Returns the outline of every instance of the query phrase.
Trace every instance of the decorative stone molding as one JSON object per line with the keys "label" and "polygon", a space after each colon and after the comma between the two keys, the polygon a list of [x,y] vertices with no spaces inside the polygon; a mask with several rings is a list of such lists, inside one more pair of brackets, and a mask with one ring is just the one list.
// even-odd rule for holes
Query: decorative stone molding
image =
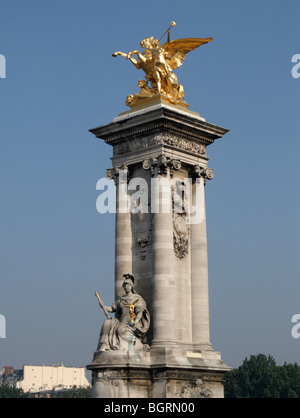
{"label": "decorative stone molding", "polygon": [[89,130],[97,137],[104,139],[106,143],[115,146],[126,139],[136,139],[140,140],[143,137],[155,135],[159,133],[169,133],[173,136],[186,140],[191,140],[198,144],[208,145],[213,143],[217,138],[221,138],[228,130],[217,126],[200,119],[194,118],[187,114],[182,114],[172,109],[161,107],[143,113],[135,116],[122,119],[122,120],[113,122],[107,125],[94,128]]}
{"label": "decorative stone molding", "polygon": [[195,130],[190,130],[189,127],[185,129],[178,125],[172,123],[165,123],[161,124],[160,122],[156,123],[154,122],[148,125],[135,126],[125,131],[112,133],[109,138],[104,140],[108,143],[114,146],[121,141],[127,138],[132,139],[136,138],[136,139],[140,140],[145,137],[154,132],[163,131],[171,132],[173,137],[178,136],[185,140],[191,140],[202,141],[207,145],[214,142],[204,134],[200,134]]}
{"label": "decorative stone molding", "polygon": [[186,151],[203,156],[206,156],[206,149],[205,145],[199,143],[194,140],[192,140],[182,137],[173,135],[166,133],[165,133],[158,135],[161,141],[162,145],[164,145],[170,146],[181,150]]}
{"label": "decorative stone molding", "polygon": [[149,149],[159,145],[172,147],[178,149],[182,151],[186,151],[190,153],[202,156],[206,156],[206,146],[202,144],[195,140],[193,140],[179,136],[173,135],[169,133],[161,133],[159,134],[149,135],[141,137],[124,138],[124,140],[114,145],[114,156],[120,155],[132,152]]}

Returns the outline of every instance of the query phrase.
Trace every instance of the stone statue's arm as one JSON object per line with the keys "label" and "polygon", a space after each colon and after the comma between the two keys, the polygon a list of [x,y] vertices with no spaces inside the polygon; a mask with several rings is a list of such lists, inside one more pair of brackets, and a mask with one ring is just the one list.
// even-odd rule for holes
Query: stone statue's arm
{"label": "stone statue's arm", "polygon": [[136,318],[134,320],[134,324],[136,324],[141,320],[143,315],[145,305],[144,307],[144,304],[146,303],[142,302],[142,303],[140,302],[136,308],[135,310],[136,316]]}
{"label": "stone statue's arm", "polygon": [[[107,312],[112,313],[116,311],[116,309],[114,305],[110,306],[104,306],[104,307]],[[98,304],[102,307],[100,303]]]}
{"label": "stone statue's arm", "polygon": [[142,317],[143,313],[143,311],[142,310],[138,312],[134,321],[134,323],[138,323]]}

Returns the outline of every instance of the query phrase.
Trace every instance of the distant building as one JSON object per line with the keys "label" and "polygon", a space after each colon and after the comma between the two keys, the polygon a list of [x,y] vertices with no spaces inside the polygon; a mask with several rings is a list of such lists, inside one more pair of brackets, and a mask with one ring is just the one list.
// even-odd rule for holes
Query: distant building
{"label": "distant building", "polygon": [[1,373],[0,380],[1,384],[6,384],[21,389],[25,392],[35,393],[49,391],[56,391],[70,389],[77,389],[81,387],[89,387],[90,385],[85,375],[85,368],[66,367],[62,364],[57,365],[47,366],[40,366],[24,365],[23,370],[14,370],[12,366],[4,367]]}
{"label": "distant building", "polygon": [[14,367],[12,366],[5,366],[0,373],[1,378],[1,382],[2,384],[2,379],[5,380],[9,375],[13,374],[14,371]]}
{"label": "distant building", "polygon": [[23,370],[15,370],[13,366],[5,366],[0,372],[0,385],[6,385],[10,387],[16,387],[16,383],[21,380],[23,379]]}

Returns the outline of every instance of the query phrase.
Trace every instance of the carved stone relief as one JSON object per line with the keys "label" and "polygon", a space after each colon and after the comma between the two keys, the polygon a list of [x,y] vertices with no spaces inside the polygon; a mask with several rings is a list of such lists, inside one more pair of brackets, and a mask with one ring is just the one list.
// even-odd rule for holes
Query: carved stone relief
{"label": "carved stone relief", "polygon": [[187,197],[187,192],[185,189],[185,185],[183,181],[177,180],[173,186],[172,195],[173,217],[173,242],[175,255],[181,260],[185,258],[188,253],[189,249],[189,228],[186,222],[186,215],[184,201]]}
{"label": "carved stone relief", "polygon": [[173,147],[181,150],[186,151],[203,156],[206,156],[206,149],[205,145],[199,143],[193,140],[178,136],[167,133],[159,133],[161,134],[143,136],[141,137],[134,137],[126,140],[114,145],[114,155],[121,155],[121,154],[143,150],[159,145],[164,145]]}
{"label": "carved stone relief", "polygon": [[197,379],[193,382],[187,383],[181,390],[181,394],[180,394],[182,398],[211,398],[213,397],[213,393],[209,387],[201,380],[203,379]]}
{"label": "carved stone relief", "polygon": [[189,231],[184,218],[183,216],[177,215],[174,220],[173,222],[174,230],[173,235],[174,251],[176,256],[180,259],[184,259],[188,253],[189,247]]}
{"label": "carved stone relief", "polygon": [[145,213],[139,212],[130,216],[132,216],[133,234],[135,242],[136,251],[136,255],[140,257],[143,262],[151,252],[152,235],[151,220],[151,213]]}

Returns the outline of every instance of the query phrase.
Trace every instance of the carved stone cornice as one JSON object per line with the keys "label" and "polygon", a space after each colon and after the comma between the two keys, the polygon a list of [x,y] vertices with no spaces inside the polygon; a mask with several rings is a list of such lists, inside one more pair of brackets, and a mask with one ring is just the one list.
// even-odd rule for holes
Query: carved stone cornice
{"label": "carved stone cornice", "polygon": [[[198,119],[187,114],[183,114],[172,109],[162,107],[152,110],[151,108],[143,113],[135,115],[121,121],[113,122],[107,125],[98,127],[90,130],[97,138],[102,138],[107,144],[118,147],[116,152],[124,152],[131,147],[136,151],[139,146],[139,141],[143,140],[142,147],[149,146],[149,142],[158,140],[170,146],[192,149],[199,155],[204,152],[204,148],[199,145],[206,146],[213,143],[217,139],[222,137],[228,130],[209,123],[201,119]],[[125,141],[129,141],[125,148],[120,148],[119,144]],[[148,137],[148,142],[143,139]]]}
{"label": "carved stone cornice", "polygon": [[196,141],[166,132],[164,132],[140,137],[140,136],[132,138],[126,138],[122,141],[114,145],[114,156],[119,156],[125,154],[134,152],[147,150],[158,146],[162,146],[169,147],[173,148],[200,156],[206,156],[206,146]]}

